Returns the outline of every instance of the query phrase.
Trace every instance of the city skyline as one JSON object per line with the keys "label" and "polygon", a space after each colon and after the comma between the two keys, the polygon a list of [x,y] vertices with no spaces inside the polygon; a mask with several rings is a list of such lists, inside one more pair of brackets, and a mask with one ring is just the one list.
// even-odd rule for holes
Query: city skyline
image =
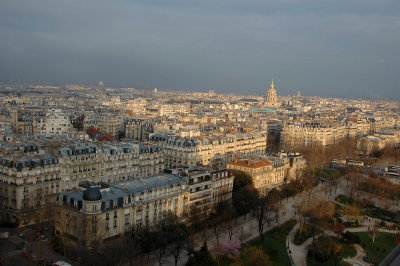
{"label": "city skyline", "polygon": [[400,4],[395,1],[354,1],[350,4],[346,1],[287,1],[280,3],[265,3],[261,1],[230,1],[210,2],[181,1],[142,3],[121,1],[110,3],[99,1],[82,3],[74,1],[68,3],[43,1],[33,3],[25,1],[17,3],[8,0],[2,3],[0,26],[0,80],[46,80],[76,83],[96,83],[101,79],[106,86],[137,87],[184,90],[212,89],[219,93],[229,93],[262,95],[273,77],[276,81],[279,95],[295,94],[299,89],[303,95],[399,99],[400,80],[396,72],[399,67],[400,32],[399,19]]}

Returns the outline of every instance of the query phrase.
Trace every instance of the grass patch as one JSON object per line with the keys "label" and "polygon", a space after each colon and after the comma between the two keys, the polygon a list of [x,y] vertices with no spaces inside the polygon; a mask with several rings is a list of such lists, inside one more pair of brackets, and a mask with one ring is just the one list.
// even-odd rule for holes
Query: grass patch
{"label": "grass patch", "polygon": [[326,261],[327,262],[322,262],[313,259],[312,255],[308,255],[306,259],[306,262],[307,266],[350,266],[352,265],[344,261],[339,259],[340,260],[335,261],[334,259]]}
{"label": "grass patch", "polygon": [[294,237],[294,241],[293,241],[296,245],[300,245],[302,244],[308,239],[313,236],[313,229],[314,231],[314,235],[316,235],[320,233],[320,230],[316,228],[315,227],[315,226],[308,224],[304,224],[303,227],[301,234],[300,233],[300,229],[297,230]]}
{"label": "grass patch", "polygon": [[356,256],[357,252],[354,246],[355,245],[349,244],[344,244],[343,247],[342,251],[338,254],[341,257],[345,259],[347,258],[351,258],[355,256]]}
{"label": "grass patch", "polygon": [[322,172],[326,175],[330,177],[338,177],[340,176],[340,172],[336,170],[332,169],[328,169],[324,168],[323,170],[322,168]]}
{"label": "grass patch", "polygon": [[381,232],[377,235],[375,239],[375,243],[372,243],[372,239],[368,232],[360,232],[355,234],[359,236],[361,243],[360,245],[363,247],[367,254],[368,260],[377,265],[389,254],[398,243],[395,242],[396,234]]}
{"label": "grass patch", "polygon": [[341,239],[335,237],[329,236],[323,236],[318,238],[313,245],[311,245],[307,255],[307,265],[348,265],[343,259],[355,256],[357,252],[353,245],[349,244],[343,243]]}
{"label": "grass patch", "polygon": [[[263,242],[259,239],[250,242],[244,245],[241,249],[241,261],[244,262],[248,259],[242,256],[246,256],[243,252],[245,247],[253,246],[261,248],[264,253],[268,255],[271,265],[277,266],[286,265],[292,265],[286,251],[286,237],[291,230],[297,222],[294,220],[289,220],[283,224],[265,233]],[[234,261],[230,258],[220,258],[219,265],[231,265]]]}

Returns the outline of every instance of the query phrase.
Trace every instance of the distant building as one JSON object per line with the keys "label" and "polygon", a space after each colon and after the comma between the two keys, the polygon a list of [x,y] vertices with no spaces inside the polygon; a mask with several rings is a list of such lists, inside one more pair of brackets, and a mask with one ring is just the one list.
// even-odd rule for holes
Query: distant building
{"label": "distant building", "polygon": [[270,88],[267,92],[266,97],[265,105],[268,107],[279,107],[280,105],[278,101],[277,94],[277,93],[274,87],[274,81],[272,80]]}
{"label": "distant building", "polygon": [[72,131],[73,129],[73,125],[71,124],[70,117],[66,115],[61,111],[63,110],[53,110],[48,113],[47,113],[45,117],[42,117],[41,122],[41,127],[42,128],[38,129],[38,133],[47,134],[45,135],[60,134],[66,134]]}
{"label": "distant building", "polygon": [[154,132],[153,125],[153,123],[146,119],[130,119],[125,121],[124,122],[124,134],[126,138],[130,138],[136,141],[144,141],[148,140],[150,134]]}
{"label": "distant building", "polygon": [[150,136],[150,140],[160,146],[164,152],[166,167],[168,168],[189,167],[202,165],[207,166],[216,166],[219,168],[225,168],[226,162],[232,161],[237,156],[257,156],[265,154],[266,148],[266,134],[262,132],[252,132],[254,133],[236,134],[228,134],[224,136],[196,137],[180,137],[173,134],[154,134]]}

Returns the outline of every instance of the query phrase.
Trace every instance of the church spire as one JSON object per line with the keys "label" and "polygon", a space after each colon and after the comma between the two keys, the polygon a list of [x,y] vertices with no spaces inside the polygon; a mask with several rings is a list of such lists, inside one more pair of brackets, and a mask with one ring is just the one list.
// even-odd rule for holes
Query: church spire
{"label": "church spire", "polygon": [[271,89],[274,89],[274,79],[272,79],[271,86],[270,85]]}

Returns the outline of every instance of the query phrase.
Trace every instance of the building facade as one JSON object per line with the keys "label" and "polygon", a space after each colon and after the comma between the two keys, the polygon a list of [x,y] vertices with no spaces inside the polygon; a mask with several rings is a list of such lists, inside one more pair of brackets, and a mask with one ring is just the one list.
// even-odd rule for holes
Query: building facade
{"label": "building facade", "polygon": [[[189,169],[175,169],[176,174],[160,174],[150,177],[124,181],[111,184],[108,188],[101,189],[97,187],[80,188],[73,191],[59,193],[57,200],[58,204],[56,226],[56,234],[61,237],[81,241],[89,246],[92,241],[102,240],[117,236],[133,229],[144,227],[151,228],[166,217],[170,213],[180,217],[184,222],[190,209],[194,206],[206,214],[211,211],[212,206],[223,199],[230,200],[233,186],[233,175],[226,171],[210,172],[203,169],[193,168]],[[224,189],[222,189],[221,181],[223,181]]]}
{"label": "building facade", "polygon": [[0,160],[0,221],[22,224],[28,222],[24,217],[28,211],[46,206],[57,193],[70,190],[77,189],[82,182],[92,182],[109,184],[120,181],[155,175],[164,171],[164,156],[160,148],[156,145],[140,143],[140,144],[118,142],[105,144],[97,144],[89,142],[73,142],[69,143],[53,142],[40,147],[34,143],[28,143],[7,151],[3,150]]}
{"label": "building facade", "polygon": [[180,137],[169,134],[154,134],[150,137],[150,141],[158,144],[162,149],[164,153],[165,162],[167,168],[191,167],[200,165],[207,166],[216,166],[220,168],[225,168],[226,163],[233,160],[237,156],[256,156],[265,154],[266,146],[266,134],[261,132],[260,133],[232,134],[223,136],[201,137]]}
{"label": "building facade", "polygon": [[237,170],[245,172],[252,176],[254,187],[263,194],[267,193],[270,190],[277,187],[290,180],[296,178],[300,171],[304,170],[306,166],[306,162],[302,156],[294,154],[285,153],[281,153],[276,156],[261,157],[253,159],[248,158],[244,159],[237,158],[233,161],[227,163],[227,169]]}

